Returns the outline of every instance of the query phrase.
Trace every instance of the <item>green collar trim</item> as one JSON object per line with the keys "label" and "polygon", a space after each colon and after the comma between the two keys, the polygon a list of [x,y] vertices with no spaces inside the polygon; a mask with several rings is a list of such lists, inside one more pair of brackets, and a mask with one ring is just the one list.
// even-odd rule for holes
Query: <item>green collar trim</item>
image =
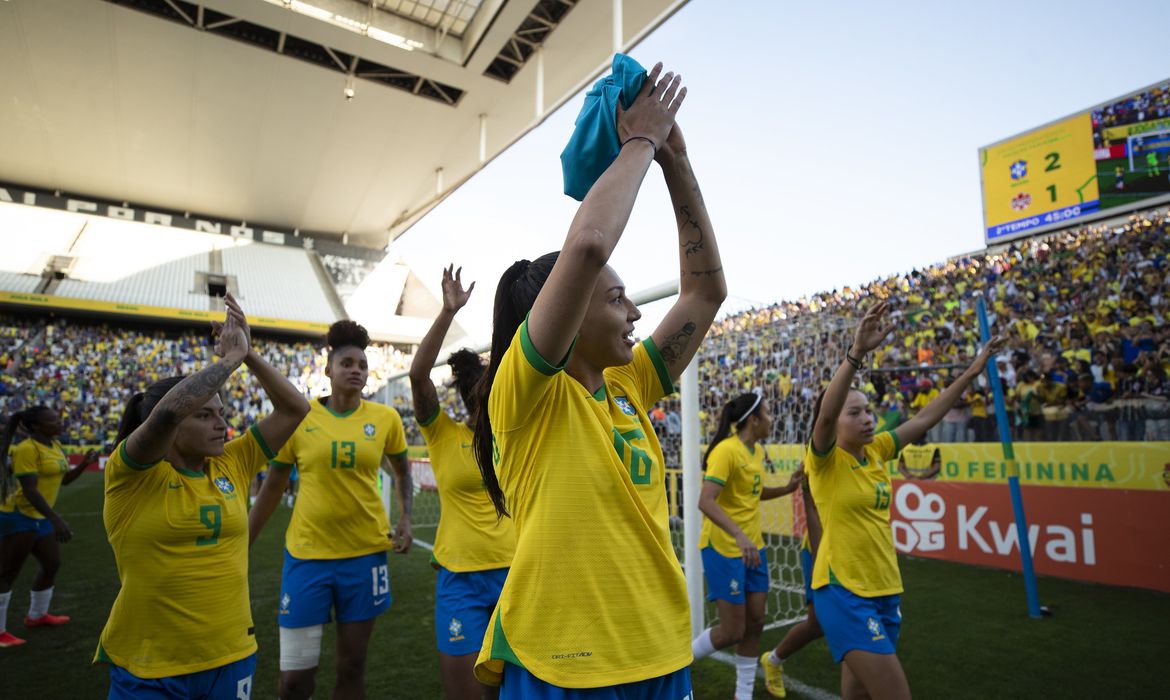
{"label": "green collar trim", "polygon": [[599,389],[592,393],[592,398],[597,401],[606,401],[607,392],[606,385],[603,383]]}
{"label": "green collar trim", "polygon": [[328,397],[324,397],[318,400],[322,407],[335,417],[340,418],[346,418],[353,414],[361,408],[361,401],[359,401],[359,405],[355,408],[343,413],[340,413],[336,411],[326,403]]}

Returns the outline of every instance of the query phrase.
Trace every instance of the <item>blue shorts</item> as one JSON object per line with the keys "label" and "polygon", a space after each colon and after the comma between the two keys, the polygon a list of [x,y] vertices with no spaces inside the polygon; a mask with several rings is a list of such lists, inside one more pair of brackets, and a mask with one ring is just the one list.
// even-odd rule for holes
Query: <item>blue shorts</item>
{"label": "blue shorts", "polygon": [[188,674],[155,679],[143,679],[114,664],[109,664],[110,678],[108,700],[196,700],[226,698],[234,700],[250,700],[256,666],[256,653],[243,659],[220,667]]}
{"label": "blue shorts", "polygon": [[867,598],[856,595],[840,585],[830,584],[817,589],[814,593],[816,613],[834,660],[839,663],[849,651],[858,650],[881,654],[895,654],[901,625],[900,594]]}
{"label": "blue shorts", "polygon": [[356,622],[372,619],[389,610],[391,600],[386,551],[356,557],[340,559],[297,559],[286,550],[283,567],[278,625],[289,629],[325,624],[332,620],[332,613],[335,609],[337,622]]}
{"label": "blue shorts", "polygon": [[800,557],[806,600],[806,605],[814,605],[812,583],[811,582],[814,563],[811,551],[803,548],[800,551]]}
{"label": "blue shorts", "polygon": [[508,572],[508,568],[469,572],[453,572],[440,567],[436,585],[435,604],[435,629],[438,651],[444,654],[455,656],[479,653],[488,624],[498,601]]}
{"label": "blue shorts", "polygon": [[547,683],[534,676],[525,669],[510,663],[505,663],[504,674],[499,696],[499,700],[693,700],[689,667],[655,678],[620,685],[596,688],[561,688]]}
{"label": "blue shorts", "polygon": [[726,557],[720,554],[712,547],[706,547],[701,550],[701,554],[708,591],[707,601],[722,600],[736,604],[745,604],[745,592],[767,592],[769,588],[768,563],[765,551],[759,550],[761,562],[758,567],[750,569],[745,567],[742,557]]}
{"label": "blue shorts", "polygon": [[53,524],[47,518],[34,518],[17,511],[11,512],[0,512],[0,538],[25,532],[36,532],[36,539],[54,534]]}

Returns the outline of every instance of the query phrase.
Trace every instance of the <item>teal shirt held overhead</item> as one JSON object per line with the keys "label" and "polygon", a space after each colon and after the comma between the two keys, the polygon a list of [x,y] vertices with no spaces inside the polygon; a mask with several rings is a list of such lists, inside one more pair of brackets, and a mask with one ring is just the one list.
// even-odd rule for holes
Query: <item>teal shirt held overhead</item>
{"label": "teal shirt held overhead", "polygon": [[623,110],[629,109],[648,74],[637,61],[623,54],[615,54],[611,74],[597,81],[585,96],[584,105],[576,120],[574,130],[567,145],[561,155],[565,194],[579,201],[583,200],[591,187],[614,161],[621,149],[616,123],[616,110],[619,100]]}

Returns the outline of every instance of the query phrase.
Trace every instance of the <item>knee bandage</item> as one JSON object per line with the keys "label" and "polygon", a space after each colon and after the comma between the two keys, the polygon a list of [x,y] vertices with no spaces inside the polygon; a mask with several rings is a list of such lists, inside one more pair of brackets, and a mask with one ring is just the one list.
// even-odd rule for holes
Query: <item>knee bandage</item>
{"label": "knee bandage", "polygon": [[280,628],[280,671],[287,671],[305,670],[317,667],[319,663],[321,641],[323,632],[323,625],[316,625],[307,627],[295,628]]}

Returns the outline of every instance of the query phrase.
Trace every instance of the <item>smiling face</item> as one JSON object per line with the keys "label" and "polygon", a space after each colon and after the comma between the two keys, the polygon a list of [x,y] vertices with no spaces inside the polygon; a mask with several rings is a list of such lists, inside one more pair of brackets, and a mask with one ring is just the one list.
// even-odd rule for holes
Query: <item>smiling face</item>
{"label": "smiling face", "polygon": [[331,379],[331,393],[336,394],[350,394],[362,391],[366,385],[369,374],[369,367],[365,351],[355,346],[346,346],[334,350],[330,361],[326,368],[326,375]]}
{"label": "smiling face", "polygon": [[857,390],[851,390],[847,397],[837,421],[837,438],[839,443],[851,445],[862,445],[871,443],[874,439],[875,423],[874,415],[870,409],[868,397],[862,392]]}
{"label": "smiling face", "polygon": [[613,269],[606,266],[599,277],[591,296],[590,303],[581,326],[574,353],[591,366],[598,369],[629,364],[633,359],[633,339],[634,323],[641,318],[641,313],[626,295],[624,284]]}
{"label": "smiling face", "polygon": [[227,431],[227,424],[223,417],[224,407],[220,397],[215,395],[193,414],[184,419],[178,426],[173,446],[176,451],[183,455],[203,457],[215,457],[223,454]]}

